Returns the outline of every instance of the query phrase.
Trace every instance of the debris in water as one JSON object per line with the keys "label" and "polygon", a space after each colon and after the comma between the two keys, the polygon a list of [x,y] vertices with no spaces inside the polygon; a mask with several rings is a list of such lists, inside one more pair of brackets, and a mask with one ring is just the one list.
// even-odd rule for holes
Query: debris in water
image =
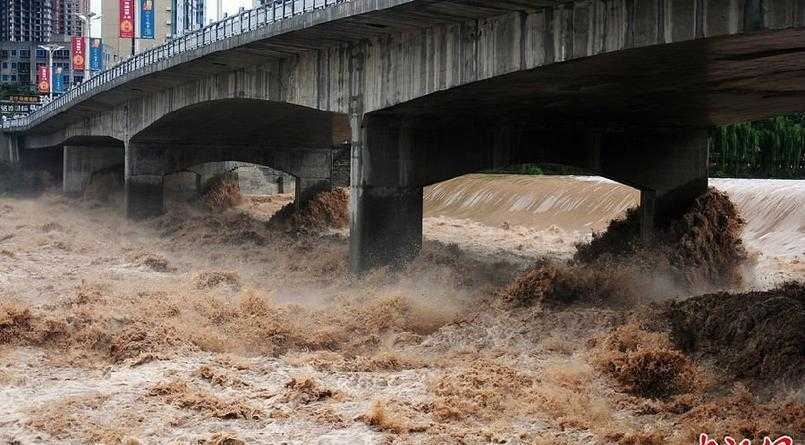
{"label": "debris in water", "polygon": [[593,357],[593,361],[599,369],[611,376],[629,392],[645,397],[654,398],[663,398],[692,391],[702,379],[694,363],[680,351],[673,348],[666,334],[646,331],[633,323],[618,327],[609,333],[597,339]]}
{"label": "debris in water", "polygon": [[546,260],[542,260],[524,272],[511,283],[502,293],[504,301],[516,306],[525,306],[537,303],[550,305],[567,304],[581,301],[586,303],[605,304],[633,302],[635,298],[635,269],[627,267],[590,267],[571,264],[559,264]]}
{"label": "debris in water", "polygon": [[358,419],[380,431],[388,432],[396,434],[400,434],[423,431],[427,428],[423,425],[413,425],[410,418],[405,418],[401,414],[406,410],[400,409],[403,407],[395,406],[391,409],[387,408],[388,402],[377,400],[372,402],[369,412],[357,418]]}
{"label": "debris in water", "polygon": [[194,373],[194,376],[198,377],[207,381],[214,385],[225,387],[243,387],[248,386],[247,384],[237,377],[230,374],[230,373],[223,369],[212,366],[208,364],[200,366]]}
{"label": "debris in water", "polygon": [[229,433],[214,433],[211,437],[207,439],[203,439],[198,442],[198,445],[246,445],[246,442],[238,438],[235,434]]}
{"label": "debris in water", "polygon": [[319,230],[331,228],[345,228],[349,222],[349,191],[345,188],[337,188],[332,190],[324,190],[303,204],[302,208],[297,211],[294,203],[288,204],[271,217],[270,224],[292,230]]}
{"label": "debris in water", "polygon": [[526,271],[503,292],[503,299],[518,306],[539,303],[567,304],[576,302],[617,304],[647,302],[701,289],[730,288],[742,284],[741,267],[749,260],[740,238],[743,224],[734,206],[726,195],[711,189],[696,200],[690,209],[677,220],[673,221],[648,243],[641,242],[639,236],[639,218],[637,209],[629,210],[625,219],[613,221],[606,232],[595,235],[590,243],[577,245],[577,252],[573,260],[565,264],[557,264],[544,259]]}
{"label": "debris in water", "polygon": [[338,393],[330,389],[321,387],[314,379],[308,376],[302,376],[298,377],[293,377],[290,381],[285,384],[286,391],[283,396],[282,400],[286,402],[296,402],[294,403],[305,405],[333,397],[337,397]]}

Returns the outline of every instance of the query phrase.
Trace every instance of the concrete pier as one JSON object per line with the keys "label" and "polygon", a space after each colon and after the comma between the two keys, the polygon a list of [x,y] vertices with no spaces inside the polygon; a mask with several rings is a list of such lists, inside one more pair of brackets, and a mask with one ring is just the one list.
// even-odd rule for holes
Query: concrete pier
{"label": "concrete pier", "polygon": [[64,145],[63,150],[63,194],[70,196],[79,196],[83,194],[92,177],[95,172],[118,165],[123,166],[124,162],[124,151],[122,146],[113,147],[93,146],[80,146]]}
{"label": "concrete pier", "polygon": [[398,266],[414,258],[420,251],[422,244],[423,186],[417,179],[414,140],[414,130],[409,122],[401,124],[391,119],[373,119],[361,133],[361,141],[353,145],[352,161],[350,254],[352,271],[361,272],[380,266]]}
{"label": "concrete pier", "polygon": [[670,128],[632,130],[607,134],[600,150],[600,155],[596,171],[601,175],[641,190],[641,213],[645,222],[641,225],[644,237],[650,237],[649,230],[656,226],[666,226],[688,208],[696,198],[705,193],[708,187],[708,164],[709,138],[706,130]]}
{"label": "concrete pier", "polygon": [[160,215],[164,212],[163,175],[139,175],[126,177],[125,190],[125,206],[127,216],[132,219],[142,219]]}

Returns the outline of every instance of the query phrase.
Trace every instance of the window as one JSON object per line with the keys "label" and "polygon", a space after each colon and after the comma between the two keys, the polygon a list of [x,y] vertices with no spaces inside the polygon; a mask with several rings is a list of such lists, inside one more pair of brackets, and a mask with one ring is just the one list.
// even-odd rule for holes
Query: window
{"label": "window", "polygon": [[2,64],[2,68],[5,69],[9,68],[8,67],[8,63],[7,62],[3,62]]}
{"label": "window", "polygon": [[14,69],[18,68],[17,67],[17,63],[16,62],[12,62],[11,64],[11,68]]}
{"label": "window", "polygon": [[11,75],[11,81],[14,82],[17,80],[17,76],[15,75]]}
{"label": "window", "polygon": [[2,75],[2,81],[7,81],[9,80],[9,76],[7,75]]}
{"label": "window", "polygon": [[46,54],[45,50],[39,49],[37,49],[36,52],[36,58],[41,59],[42,59],[46,58]]}
{"label": "window", "polygon": [[30,58],[30,51],[28,50],[19,50],[20,59],[21,58]]}
{"label": "window", "polygon": [[15,50],[11,50],[11,55],[12,57],[16,57],[17,53],[17,51]]}

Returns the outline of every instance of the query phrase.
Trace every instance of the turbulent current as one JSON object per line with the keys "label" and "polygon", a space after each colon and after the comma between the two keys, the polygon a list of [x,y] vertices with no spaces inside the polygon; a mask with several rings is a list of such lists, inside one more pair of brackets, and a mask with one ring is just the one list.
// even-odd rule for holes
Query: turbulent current
{"label": "turbulent current", "polygon": [[[591,232],[602,232],[612,219],[623,217],[626,210],[639,204],[639,190],[599,177],[544,177],[530,176],[473,174],[453,179],[428,187],[425,192],[425,217],[437,219],[441,218],[462,219],[476,228],[476,237],[494,230],[499,242],[517,245],[524,243],[527,239],[518,239],[518,233],[529,232],[538,242],[545,239],[557,240],[554,251],[572,253],[572,243],[589,240]],[[795,275],[805,273],[805,204],[805,181],[794,180],[718,179],[710,179],[710,185],[728,194],[746,223],[743,234],[743,242],[758,257],[760,270],[767,275],[758,277],[762,283],[775,282],[789,275],[775,269],[780,262],[785,262],[784,268]],[[488,226],[479,230],[477,223]],[[502,233],[500,227],[509,229]],[[776,274],[778,279],[770,278]]]}
{"label": "turbulent current", "polygon": [[[678,298],[667,308],[643,301],[625,306],[606,299],[547,304],[530,300],[514,305],[504,296],[526,268],[532,273],[523,286],[550,284],[563,293],[602,287],[613,296],[629,283],[629,268],[613,279],[606,265],[580,266],[568,280],[568,268],[530,268],[546,260],[561,263],[574,255],[577,242],[584,242],[640,201],[637,190],[600,178],[469,175],[426,188],[423,253],[403,270],[380,269],[360,278],[349,274],[345,190],[322,197],[302,217],[274,218],[293,199],[289,194],[216,200],[217,206],[175,202],[164,216],[141,222],[129,222],[115,199],[68,199],[49,192],[34,200],[0,196],[0,442],[18,444],[264,444],[513,443],[546,444],[691,444],[700,434],[746,436],[761,444],[763,435],[805,437],[805,388],[799,379],[805,315],[802,285],[790,284],[770,292]],[[805,282],[805,181],[716,180],[710,184],[728,194],[747,223],[742,237],[752,256],[746,288],[769,289],[787,281]],[[780,341],[757,326],[779,329]],[[739,313],[720,303],[734,297]],[[295,231],[295,225],[314,225],[318,230]]]}

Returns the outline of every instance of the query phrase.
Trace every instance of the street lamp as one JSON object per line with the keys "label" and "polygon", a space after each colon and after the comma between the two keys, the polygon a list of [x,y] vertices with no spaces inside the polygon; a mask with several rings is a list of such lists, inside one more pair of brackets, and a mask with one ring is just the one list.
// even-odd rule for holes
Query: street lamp
{"label": "street lamp", "polygon": [[90,47],[88,39],[91,32],[91,20],[101,19],[101,15],[91,11],[86,14],[78,13],[73,13],[83,22],[82,31],[82,42],[84,45],[85,56],[84,71],[84,77],[83,81],[86,82],[90,77],[89,55]]}
{"label": "street lamp", "polygon": [[46,51],[48,55],[48,63],[49,95],[49,99],[52,100],[53,98],[54,83],[53,74],[53,52],[63,49],[65,47],[57,44],[51,43],[44,45],[38,45],[38,47]]}

